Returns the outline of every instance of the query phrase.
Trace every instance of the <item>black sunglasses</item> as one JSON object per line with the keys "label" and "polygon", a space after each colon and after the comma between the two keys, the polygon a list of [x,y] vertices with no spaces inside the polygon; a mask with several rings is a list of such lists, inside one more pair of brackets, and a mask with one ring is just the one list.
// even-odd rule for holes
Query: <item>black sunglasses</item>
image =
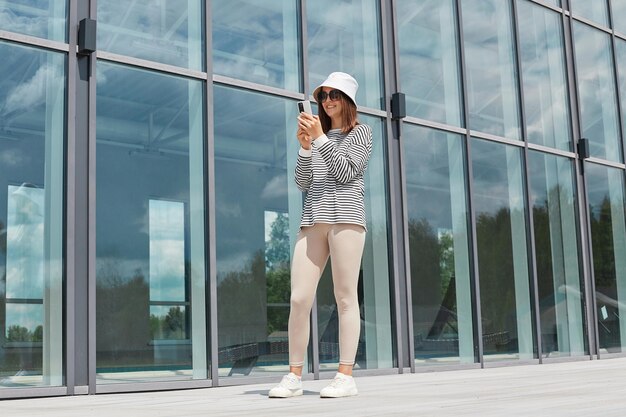
{"label": "black sunglasses", "polygon": [[327,93],[326,91],[321,90],[317,95],[317,100],[319,103],[323,103],[329,97],[331,101],[335,101],[339,99],[343,94],[340,90],[336,89],[334,89]]}

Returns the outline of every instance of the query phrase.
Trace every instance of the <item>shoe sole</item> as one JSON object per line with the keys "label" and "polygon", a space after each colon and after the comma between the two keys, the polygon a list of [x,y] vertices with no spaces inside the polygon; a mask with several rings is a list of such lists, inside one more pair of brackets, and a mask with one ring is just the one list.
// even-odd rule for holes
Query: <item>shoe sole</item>
{"label": "shoe sole", "polygon": [[284,395],[268,395],[269,398],[289,398],[303,395],[303,391],[301,388],[300,390],[292,391],[288,394]]}
{"label": "shoe sole", "polygon": [[320,392],[320,398],[340,398],[354,396],[358,395],[358,391],[356,390],[352,391],[351,390],[348,394],[342,395],[327,395],[329,394],[323,395]]}

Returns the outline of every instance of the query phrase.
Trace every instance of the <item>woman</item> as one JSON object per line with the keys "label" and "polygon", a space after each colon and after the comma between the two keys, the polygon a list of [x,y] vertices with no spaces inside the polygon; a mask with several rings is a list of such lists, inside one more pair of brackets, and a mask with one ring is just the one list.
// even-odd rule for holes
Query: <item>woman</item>
{"label": "woman", "polygon": [[283,378],[279,385],[270,390],[269,398],[282,398],[303,395],[301,378],[305,354],[309,339],[309,318],[318,283],[330,255],[333,283],[339,318],[339,344],[340,358],[338,372],[332,382],[320,392],[320,397],[342,397],[356,395],[357,389],[352,374],[360,334],[360,318],[357,291],[359,272],[366,231],[363,178],[371,152],[372,132],[369,126],[358,123],[355,98],[358,87],[356,80],[346,73],[334,72],[313,92],[319,106],[319,117],[302,112],[298,117],[297,138],[301,145],[295,172],[295,180],[298,188],[306,193],[301,222],[292,260],[290,314],[288,327],[290,373]]}

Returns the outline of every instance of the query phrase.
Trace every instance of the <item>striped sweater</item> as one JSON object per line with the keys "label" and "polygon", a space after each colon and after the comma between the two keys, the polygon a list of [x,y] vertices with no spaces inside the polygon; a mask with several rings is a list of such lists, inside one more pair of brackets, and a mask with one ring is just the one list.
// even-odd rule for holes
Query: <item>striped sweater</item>
{"label": "striped sweater", "polygon": [[368,125],[359,124],[348,134],[343,134],[340,129],[333,129],[318,138],[313,142],[311,150],[300,149],[295,172],[295,183],[301,191],[306,192],[306,196],[302,212],[301,227],[314,225],[316,223],[328,223],[332,224],[343,223],[358,224],[366,228],[366,223],[364,199],[364,175],[372,149],[372,130]]}

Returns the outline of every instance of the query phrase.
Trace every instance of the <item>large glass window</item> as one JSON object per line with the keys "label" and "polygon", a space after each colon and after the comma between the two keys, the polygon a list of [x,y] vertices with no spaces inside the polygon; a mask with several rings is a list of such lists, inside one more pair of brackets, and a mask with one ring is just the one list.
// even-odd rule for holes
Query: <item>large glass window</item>
{"label": "large glass window", "polygon": [[[365,177],[365,206],[368,230],[362,260],[358,290],[358,295],[361,312],[361,328],[359,344],[355,360],[355,369],[391,368],[394,362],[392,340],[387,235],[387,204],[385,156],[385,137],[382,119],[359,115],[359,120],[373,128],[373,147]],[[336,371],[339,362],[338,315],[332,280],[330,263],[329,261],[318,286],[317,299],[320,370]]]}
{"label": "large glass window", "polygon": [[4,30],[43,38],[61,42],[66,42],[66,30],[67,0],[0,0],[0,30]]}
{"label": "large glass window", "polygon": [[204,247],[204,169],[203,96],[204,84],[200,81],[159,74],[99,61],[97,75],[97,151],[96,287],[97,377],[99,383],[124,382],[131,380],[162,380],[207,378],[207,370]]}
{"label": "large glass window", "polygon": [[212,15],[213,69],[214,73],[267,85],[296,91],[300,90],[299,39],[297,2],[293,0],[266,0],[261,2],[254,0],[213,0],[212,5]]}
{"label": "large glass window", "polygon": [[510,1],[498,0],[464,0],[462,7],[464,43],[468,85],[467,84],[470,129],[514,139],[521,139],[516,65]]}
{"label": "large glass window", "polygon": [[622,161],[619,143],[620,141],[617,112],[617,99],[616,88],[613,70],[613,62],[610,44],[610,35],[579,22],[574,22],[574,38],[577,75],[577,85],[580,105],[582,137],[589,139],[591,156],[616,161]]}
{"label": "large glass window", "polygon": [[626,259],[624,255],[626,251],[626,231],[624,183],[624,174],[622,170],[586,163],[585,167],[587,178],[587,184],[592,248],[596,298],[599,341],[599,348],[601,353],[612,352],[622,352],[626,347],[626,320],[620,319],[626,316]]}
{"label": "large glass window", "polygon": [[575,190],[572,161],[565,158],[529,151],[529,180],[533,219],[542,342],[542,352],[545,357],[580,355],[585,354],[586,348],[584,329],[583,298],[578,252],[577,215],[575,203]]}
{"label": "large glass window", "polygon": [[0,42],[0,163],[0,387],[56,386],[63,385],[63,270],[62,266],[64,225],[63,205],[65,107],[65,55]]}
{"label": "large glass window", "polygon": [[379,1],[371,0],[353,1],[317,0],[307,2],[307,30],[308,42],[309,86],[311,91],[324,81],[329,73],[336,71],[342,71],[353,75],[360,85],[357,100],[357,105],[379,108],[385,108],[382,75],[380,22],[379,11]]}
{"label": "large glass window", "polygon": [[202,70],[204,66],[203,6],[204,2],[200,0],[99,0],[98,5],[98,46],[101,50],[196,70]]}
{"label": "large glass window", "polygon": [[607,0],[569,0],[570,4],[570,8],[574,16],[579,16],[590,20],[604,26],[608,26],[608,13]]}
{"label": "large glass window", "polygon": [[302,199],[293,178],[299,145],[295,136],[297,108],[293,101],[216,85],[214,99],[219,105],[215,105],[215,156],[216,234],[219,360],[220,376],[257,376],[269,372],[286,372],[288,368],[288,345],[287,330],[290,296],[290,259],[299,225]]}
{"label": "large glass window", "polygon": [[458,135],[405,124],[403,141],[405,160],[410,161],[405,167],[407,198],[411,275],[411,281],[415,356],[417,364],[473,363],[475,358],[473,333],[468,220],[465,155],[463,138]]}
{"label": "large glass window", "polygon": [[518,17],[520,52],[520,59],[522,67],[522,73],[527,136],[529,142],[569,151],[572,147],[569,119],[569,106],[567,88],[561,15],[548,9],[524,0],[518,0]]}
{"label": "large glass window", "polygon": [[459,46],[456,19],[456,1],[423,0],[415,1],[401,0],[396,3],[396,13],[398,21],[398,34],[400,61],[401,89],[406,95],[406,109],[408,115],[434,121],[458,126],[462,125],[461,96],[459,69]]}
{"label": "large glass window", "polygon": [[521,149],[516,147],[481,140],[473,138],[471,148],[474,185],[474,198],[476,223],[484,354],[486,361],[502,359],[532,359],[534,354],[533,319],[530,293],[526,225],[525,203],[523,183]]}

